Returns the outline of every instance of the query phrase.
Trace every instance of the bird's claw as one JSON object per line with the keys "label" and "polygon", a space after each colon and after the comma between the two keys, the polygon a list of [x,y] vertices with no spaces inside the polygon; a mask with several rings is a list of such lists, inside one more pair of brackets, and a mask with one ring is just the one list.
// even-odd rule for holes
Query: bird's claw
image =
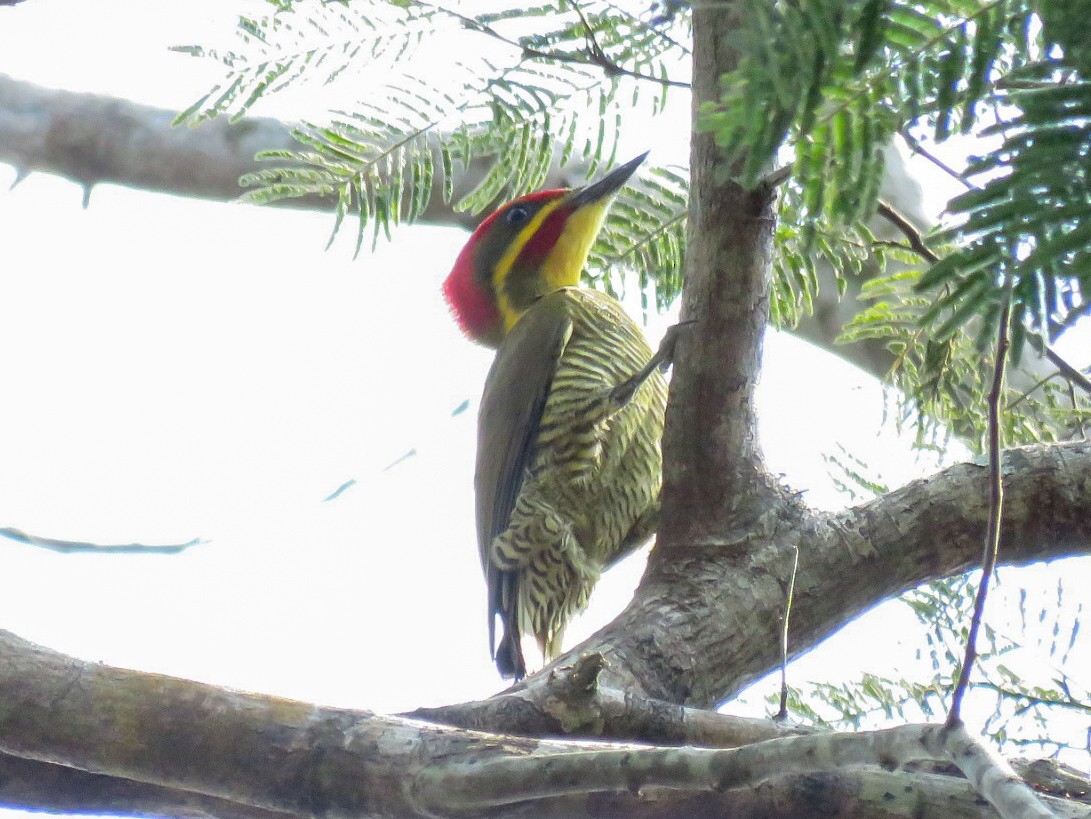
{"label": "bird's claw", "polygon": [[692,319],[673,324],[666,332],[657,351],[643,368],[634,375],[611,390],[610,397],[613,404],[619,408],[624,406],[632,398],[636,391],[657,368],[662,374],[668,370],[673,363],[676,346],[681,330],[695,323]]}

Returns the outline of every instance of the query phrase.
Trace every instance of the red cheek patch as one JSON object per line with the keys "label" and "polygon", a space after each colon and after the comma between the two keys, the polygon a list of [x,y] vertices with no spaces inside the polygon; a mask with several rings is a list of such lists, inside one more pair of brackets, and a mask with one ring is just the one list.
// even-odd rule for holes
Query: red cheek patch
{"label": "red cheek patch", "polygon": [[539,262],[545,258],[553,248],[563,231],[569,217],[576,208],[560,206],[547,215],[540,227],[525,245],[519,257],[520,262]]}

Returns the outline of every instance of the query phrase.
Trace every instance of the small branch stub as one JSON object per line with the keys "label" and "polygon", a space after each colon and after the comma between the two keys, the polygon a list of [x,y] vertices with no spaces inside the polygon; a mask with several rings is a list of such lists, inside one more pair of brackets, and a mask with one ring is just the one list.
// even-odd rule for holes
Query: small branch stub
{"label": "small branch stub", "polygon": [[605,718],[596,702],[595,695],[597,691],[599,675],[607,665],[602,655],[596,652],[583,655],[572,665],[558,668],[550,672],[547,682],[547,695],[543,704],[544,710],[557,720],[566,734],[589,732],[593,735],[602,734]]}

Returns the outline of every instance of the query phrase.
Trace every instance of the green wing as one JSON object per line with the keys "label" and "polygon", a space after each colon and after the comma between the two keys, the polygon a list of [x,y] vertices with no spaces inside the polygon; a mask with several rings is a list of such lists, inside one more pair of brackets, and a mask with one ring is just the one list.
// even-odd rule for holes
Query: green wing
{"label": "green wing", "polygon": [[[496,657],[495,618],[499,613],[504,621],[505,631],[501,653],[508,649],[519,650],[515,617],[517,573],[499,570],[493,564],[491,556],[493,540],[506,529],[527,470],[533,462],[538,428],[557,367],[572,332],[568,295],[562,290],[543,297],[524,314],[502,341],[486,381],[479,414],[477,465],[475,481],[479,549],[488,588],[490,652]],[[517,653],[518,663],[510,669],[512,675],[521,676],[521,653]]]}

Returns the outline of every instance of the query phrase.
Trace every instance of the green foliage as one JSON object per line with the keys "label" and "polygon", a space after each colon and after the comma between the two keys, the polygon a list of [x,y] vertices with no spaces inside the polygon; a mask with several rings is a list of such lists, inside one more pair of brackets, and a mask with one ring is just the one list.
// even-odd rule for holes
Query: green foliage
{"label": "green foliage", "polygon": [[588,269],[589,283],[616,296],[626,285],[625,270],[636,270],[635,281],[645,312],[650,308],[649,294],[654,293],[656,309],[665,310],[681,291],[684,255],[685,223],[688,207],[688,175],[683,168],[661,167],[651,169],[637,183],[626,186],[617,196],[590,257]]}
{"label": "green foliage", "polygon": [[809,214],[849,221],[869,214],[881,172],[879,150],[900,130],[919,121],[931,123],[938,139],[944,139],[957,125],[968,131],[975,121],[978,104],[991,92],[995,70],[1028,60],[1027,38],[1012,36],[1031,14],[1027,5],[1007,0],[932,0],[925,4],[884,0],[841,0],[837,1],[744,5],[744,36],[738,39],[743,55],[738,71],[724,78],[722,98],[704,109],[699,127],[712,132],[729,157],[739,162],[742,183],[753,186],[785,146],[793,149],[793,176],[804,189]]}
{"label": "green foliage", "polygon": [[[938,329],[942,337],[976,319],[981,336],[992,337],[1008,280],[1011,284],[1014,325],[1034,330],[1048,339],[1091,309],[1088,300],[1091,288],[1091,84],[1053,61],[1033,65],[1011,75],[1008,82],[1016,86],[1006,96],[1006,103],[1018,111],[985,131],[1004,135],[1002,147],[970,163],[966,176],[987,178],[987,183],[952,200],[950,209],[965,218],[947,232],[947,238],[956,243],[958,249],[937,264],[918,282],[922,291],[941,291],[926,319],[944,318]],[[1024,336],[1015,336],[1018,345]]]}
{"label": "green foliage", "polygon": [[[781,189],[771,305],[773,323],[790,327],[814,308],[823,264],[831,268],[842,295],[852,280],[863,280],[861,311],[845,326],[842,341],[880,340],[894,356],[889,381],[904,398],[897,421],[916,425],[920,445],[942,444],[952,432],[980,452],[993,363],[980,352],[994,338],[1001,302],[1011,293],[1015,350],[1032,331],[1051,341],[1091,311],[1091,47],[1085,33],[1089,0],[802,0],[739,4],[739,69],[721,78],[722,96],[702,109],[697,127],[712,133],[742,185],[755,186],[778,162],[791,170]],[[688,50],[689,4],[561,0],[472,11],[413,0],[271,0],[267,17],[240,19],[236,49],[181,48],[224,65],[224,80],[178,117],[189,122],[225,114],[237,118],[274,93],[309,82],[330,88],[352,84],[352,98],[327,119],[297,129],[298,150],[265,153],[267,167],[243,180],[252,203],[316,196],[335,201],[334,233],[353,223],[359,249],[400,224],[426,218],[434,197],[474,214],[538,187],[558,164],[591,178],[617,159],[618,136],[635,110],[659,114]],[[648,167],[619,195],[590,259],[589,282],[610,292],[636,286],[646,306],[665,307],[681,290],[689,179],[683,167]],[[961,654],[969,592],[965,577],[921,588],[903,598],[929,630],[925,650],[935,674],[916,680],[868,675],[853,684],[817,686],[792,698],[794,713],[821,722],[862,723],[875,717],[937,715]],[[1000,146],[971,162],[964,176],[979,183],[952,203],[949,229],[915,243],[876,238],[874,229],[885,151],[898,134],[932,144],[957,134],[994,138]],[[1010,742],[1046,742],[1046,734],[1011,730],[1016,714],[1042,727],[1051,711],[1086,711],[1087,695],[1062,670],[1079,621],[1055,615],[1047,655],[1058,668],[1033,681],[1014,670],[1015,642],[986,629],[982,678],[974,683],[997,697],[992,732]],[[1080,435],[1091,422],[1091,404],[1065,381],[1048,377],[1024,393],[1005,395],[1004,438],[1010,444]],[[885,489],[861,459],[843,451],[828,460],[836,481],[857,500]],[[455,186],[470,167],[483,170],[472,189]],[[933,252],[923,245],[942,247],[941,261],[928,268]],[[459,54],[460,62],[433,59],[439,54]],[[1024,590],[1019,611],[1031,611]]]}
{"label": "green foliage", "polygon": [[226,71],[225,79],[179,115],[175,122],[195,122],[225,114],[238,119],[261,99],[297,84],[300,80],[320,78],[325,83],[331,82],[347,70],[365,61],[375,67],[393,66],[421,43],[429,28],[428,15],[412,4],[377,3],[367,9],[335,2],[306,4],[306,13],[296,14],[296,2],[269,0],[277,9],[277,13],[261,18],[239,17],[237,30],[238,50],[225,51],[196,46],[180,46],[173,50],[221,62]]}
{"label": "green foliage", "polygon": [[[831,265],[840,286],[864,273],[879,277],[864,292],[869,303],[847,328],[841,340],[882,339],[897,358],[891,378],[908,396],[907,408],[927,432],[945,423],[973,441],[984,424],[982,399],[991,367],[980,355],[995,339],[1002,304],[1011,291],[1013,360],[1019,361],[1028,332],[1052,341],[1091,310],[1091,85],[1083,77],[1090,60],[1083,25],[1091,4],[1010,0],[837,0],[826,2],[742,4],[739,69],[721,79],[721,99],[703,107],[697,127],[712,133],[744,185],[755,186],[776,162],[789,164],[792,172],[780,213],[777,280],[771,310],[778,323],[790,325],[813,303],[819,260]],[[964,176],[984,183],[951,202],[952,227],[936,239],[948,243],[945,257],[922,274],[884,276],[888,242],[876,243],[869,229],[883,168],[882,150],[898,133],[937,143],[956,133],[1003,139],[999,148],[971,162]],[[1062,394],[1063,385],[1046,381],[1031,395],[1013,400],[1021,409],[1009,419],[1009,442],[1051,439],[1080,428],[1089,413],[1087,399]],[[918,267],[924,259],[900,259]]]}
{"label": "green foliage", "polygon": [[[559,3],[494,10],[474,15],[428,3],[366,0],[349,4],[279,0],[268,18],[239,21],[240,50],[223,53],[189,47],[188,53],[219,59],[228,71],[224,82],[179,116],[194,121],[224,113],[239,117],[262,98],[304,79],[332,83],[355,66],[394,77],[373,87],[370,95],[321,124],[309,123],[293,132],[301,149],[260,153],[271,166],[243,178],[247,201],[261,204],[298,197],[332,198],[336,203],[335,235],[349,220],[356,223],[357,251],[402,223],[421,219],[435,194],[459,210],[479,213],[540,186],[553,166],[578,164],[588,179],[617,159],[617,141],[625,113],[641,105],[653,114],[661,110],[668,87],[668,64],[686,48],[643,18],[609,2]],[[640,184],[628,187],[613,207],[588,269],[591,282],[611,290],[621,287],[625,268],[634,272],[641,294],[655,293],[661,307],[680,292],[687,194],[684,171],[651,167]],[[434,51],[471,55],[455,66],[446,61],[428,68],[414,63]],[[455,182],[471,165],[485,170],[472,190],[456,189]]]}
{"label": "green foliage", "polygon": [[[862,299],[868,304],[846,326],[840,340],[846,342],[870,339],[883,341],[895,358],[888,379],[903,396],[899,423],[914,423],[920,443],[935,442],[953,431],[976,453],[985,452],[986,400],[993,375],[993,360],[978,354],[978,344],[969,326],[959,326],[950,331],[941,326],[945,318],[935,312],[933,299],[920,291],[921,269],[910,269],[870,279],[862,286]],[[1010,445],[1059,440],[1085,428],[1091,421],[1091,405],[1086,396],[1072,391],[1064,380],[1057,376],[1038,382],[1028,393],[1007,389],[1002,419],[1004,440]]]}
{"label": "green foliage", "polygon": [[869,224],[863,219],[847,222],[808,218],[807,191],[793,179],[785,184],[779,201],[773,286],[770,295],[770,318],[777,327],[793,327],[803,316],[812,312],[819,292],[820,265],[825,264],[834,274],[842,295],[848,280],[885,268],[887,251],[877,243]]}
{"label": "green foliage", "polygon": [[890,489],[879,476],[868,474],[871,470],[865,461],[838,444],[838,453],[824,455],[828,473],[835,487],[853,502],[857,502],[870,499],[886,493]]}

